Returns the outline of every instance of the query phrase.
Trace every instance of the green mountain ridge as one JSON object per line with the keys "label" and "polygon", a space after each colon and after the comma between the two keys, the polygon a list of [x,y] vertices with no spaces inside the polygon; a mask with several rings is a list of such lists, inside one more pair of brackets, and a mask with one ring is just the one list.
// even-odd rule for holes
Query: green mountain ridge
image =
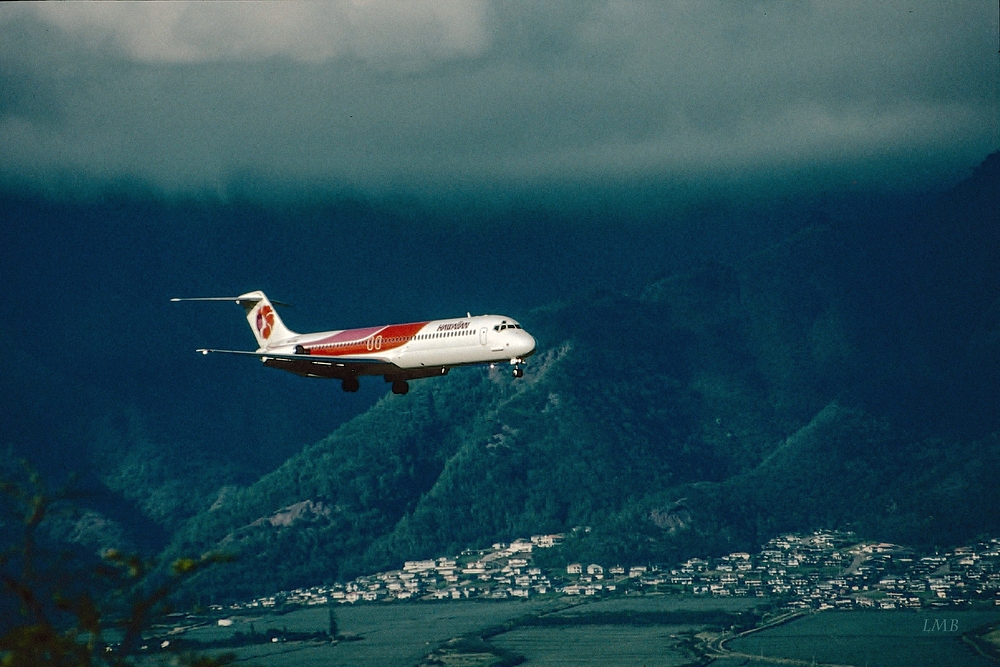
{"label": "green mountain ridge", "polygon": [[[898,368],[895,353],[872,343],[871,328],[881,326],[858,296],[857,282],[885,256],[851,271],[848,265],[861,244],[847,221],[820,221],[734,267],[713,263],[656,281],[637,295],[602,292],[534,311],[520,321],[539,338],[541,350],[519,382],[500,369],[461,369],[435,382],[417,383],[408,397],[391,396],[251,485],[232,491],[211,510],[193,517],[177,535],[169,553],[225,547],[239,554],[238,564],[203,575],[199,590],[221,596],[248,596],[343,578],[516,537],[589,525],[545,558],[626,563],[658,561],[755,548],[778,532],[830,527],[921,546],[956,543],[982,532],[1000,532],[1000,498],[990,475],[1000,468],[1000,441],[993,430],[971,437],[910,425],[900,417],[913,409],[905,403],[889,406],[871,390],[887,377],[906,378],[917,393],[940,394],[953,386],[926,363],[913,369]],[[959,348],[996,351],[988,318],[949,344]],[[305,502],[322,503],[323,512],[302,512],[293,521],[266,521],[278,511]],[[921,349],[934,334],[921,330],[898,342],[905,349]]]}
{"label": "green mountain ridge", "polygon": [[[992,478],[1000,467],[1000,420],[995,399],[1000,358],[1000,203],[1000,154],[995,154],[952,194],[905,224],[886,211],[850,217],[815,215],[784,240],[734,263],[708,262],[663,276],[634,293],[594,291],[518,315],[540,344],[520,381],[503,368],[458,368],[444,378],[415,382],[408,396],[386,395],[371,408],[269,470],[264,461],[281,460],[293,447],[269,415],[228,415],[247,433],[261,418],[264,443],[273,436],[277,455],[206,449],[195,442],[166,442],[128,402],[101,398],[55,373],[30,373],[45,366],[30,355],[14,356],[3,385],[32,415],[76,402],[80,411],[63,419],[58,450],[72,453],[61,465],[84,462],[123,515],[115,519],[107,502],[56,532],[89,548],[139,544],[142,532],[163,534],[162,561],[220,548],[238,559],[200,574],[191,587],[203,601],[242,598],[334,580],[538,533],[567,532],[571,538],[542,559],[629,564],[755,549],[778,532],[825,528],[854,530],[863,536],[929,547],[956,544],[982,533],[1000,533],[1000,497]],[[51,383],[66,396],[30,401]]]}

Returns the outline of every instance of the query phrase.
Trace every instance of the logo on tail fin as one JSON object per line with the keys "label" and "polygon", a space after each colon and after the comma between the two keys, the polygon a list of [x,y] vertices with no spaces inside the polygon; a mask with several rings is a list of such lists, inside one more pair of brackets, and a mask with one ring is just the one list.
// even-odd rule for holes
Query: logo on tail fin
{"label": "logo on tail fin", "polygon": [[275,317],[273,309],[270,305],[263,305],[256,314],[256,329],[263,339],[268,339],[273,331]]}

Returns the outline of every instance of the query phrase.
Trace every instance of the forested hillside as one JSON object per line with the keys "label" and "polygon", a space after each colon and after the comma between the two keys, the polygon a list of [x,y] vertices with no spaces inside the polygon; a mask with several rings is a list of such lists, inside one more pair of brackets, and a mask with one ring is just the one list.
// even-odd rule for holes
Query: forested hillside
{"label": "forested hillside", "polygon": [[1000,346],[998,205],[1000,160],[996,154],[957,192],[904,225],[886,210],[854,219],[816,219],[779,243],[735,264],[710,263],[664,277],[637,293],[595,292],[522,315],[521,322],[539,338],[539,352],[520,381],[502,369],[460,369],[440,380],[415,383],[409,396],[390,396],[251,485],[224,487],[211,507],[188,521],[175,535],[170,554],[221,547],[239,554],[238,564],[206,574],[198,590],[214,596],[241,596],[326,581],[513,537],[593,526],[546,557],[623,562],[669,559],[738,548],[751,550],[779,531],[837,528],[917,545],[951,544],[984,532],[1000,532],[1000,494],[992,479],[1000,460],[995,394]]}
{"label": "forested hillside", "polygon": [[[210,338],[240,347],[246,324],[191,310],[171,322],[162,322],[165,297],[152,306],[95,308],[119,288],[138,304],[149,287],[103,278],[88,235],[69,238],[67,247],[105,295],[84,306],[46,307],[34,317],[78,322],[87,355],[53,355],[54,339],[33,348],[11,328],[0,332],[5,347],[5,468],[24,455],[57,487],[73,472],[80,511],[53,525],[52,534],[93,551],[110,546],[169,557],[220,549],[236,554],[237,562],[205,572],[193,587],[203,599],[235,598],[328,581],[511,538],[588,526],[544,558],[629,563],[756,548],[778,531],[849,528],[869,537],[926,546],[953,544],[985,532],[1000,533],[998,375],[1000,371],[1000,154],[994,154],[952,193],[908,209],[856,206],[792,215],[783,208],[718,228],[731,236],[746,228],[748,250],[723,253],[708,241],[684,247],[679,229],[659,236],[665,258],[644,247],[642,261],[662,269],[635,289],[598,288],[586,265],[576,266],[580,292],[548,286],[543,307],[510,311],[540,343],[521,380],[502,368],[459,368],[444,378],[414,382],[409,395],[376,397],[376,382],[352,398],[332,386],[225,360],[181,367],[177,359]],[[495,268],[544,281],[546,255],[541,243],[526,250],[532,266]],[[136,204],[124,205],[108,229],[125,233]],[[273,213],[241,210],[232,227],[258,215],[263,230]],[[8,215],[27,221],[39,208],[24,201]],[[297,259],[301,244],[283,238],[276,251]],[[317,442],[316,424],[340,422],[339,428]],[[205,293],[225,293],[224,279],[213,274]],[[382,213],[344,209],[376,226]],[[193,273],[214,261],[187,257]],[[190,240],[186,231],[171,246],[176,253]],[[405,229],[405,220],[390,217],[388,229]],[[7,230],[4,234],[29,245],[32,238]],[[160,214],[165,228],[179,211]],[[549,229],[546,244],[561,236]]]}

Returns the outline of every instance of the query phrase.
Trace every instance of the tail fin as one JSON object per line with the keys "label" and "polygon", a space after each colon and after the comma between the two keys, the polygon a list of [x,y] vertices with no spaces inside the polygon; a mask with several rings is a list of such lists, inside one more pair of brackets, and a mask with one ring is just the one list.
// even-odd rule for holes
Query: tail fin
{"label": "tail fin", "polygon": [[248,322],[260,348],[275,344],[297,335],[283,324],[274,307],[262,291],[257,290],[235,297],[216,297],[174,298],[170,301],[234,301],[244,308]]}
{"label": "tail fin", "polygon": [[248,322],[260,348],[266,347],[271,344],[297,335],[285,326],[274,307],[261,290],[240,295],[235,301],[244,307]]}

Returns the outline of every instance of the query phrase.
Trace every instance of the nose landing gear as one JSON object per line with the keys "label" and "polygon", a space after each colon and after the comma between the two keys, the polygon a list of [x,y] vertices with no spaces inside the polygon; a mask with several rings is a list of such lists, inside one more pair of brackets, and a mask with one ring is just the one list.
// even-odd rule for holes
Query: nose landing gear
{"label": "nose landing gear", "polygon": [[512,374],[514,378],[519,378],[523,377],[523,370],[521,367],[521,365],[526,363],[524,359],[519,357],[515,357],[510,360],[510,362],[514,367]]}

